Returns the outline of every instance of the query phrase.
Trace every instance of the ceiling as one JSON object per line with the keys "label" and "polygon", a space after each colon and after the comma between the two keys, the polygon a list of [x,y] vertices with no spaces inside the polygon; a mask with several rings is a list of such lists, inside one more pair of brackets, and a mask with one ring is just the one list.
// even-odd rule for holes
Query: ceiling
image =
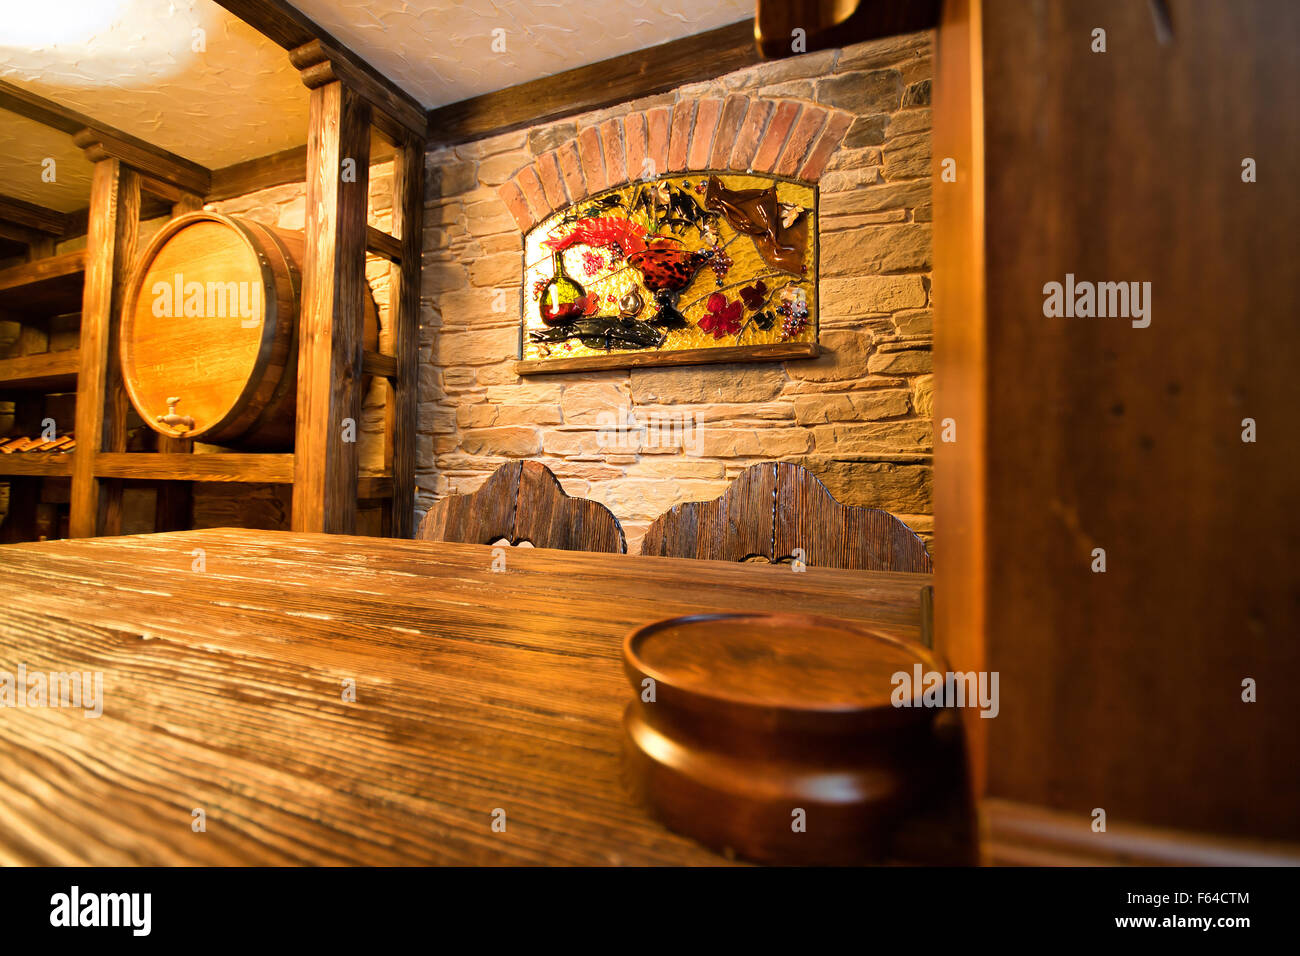
{"label": "ceiling", "polygon": [[[210,0],[16,0],[6,3],[0,33],[0,78],[212,169],[304,144],[306,140],[308,93],[284,50]],[[14,137],[7,115],[0,117],[0,142]]]}
{"label": "ceiling", "polygon": [[[5,0],[0,29],[0,79],[214,170],[305,144],[309,95],[284,50],[211,0]],[[725,25],[753,16],[753,0],[384,0],[290,0],[298,8],[427,107],[432,108]],[[66,134],[0,109],[0,193],[65,212],[87,206],[91,167]],[[55,182],[42,181],[42,162],[55,159]],[[504,30],[504,52],[493,52],[494,30]]]}
{"label": "ceiling", "polygon": [[[0,193],[61,212],[71,212],[87,207],[92,167],[80,149],[75,146],[69,136],[59,131],[19,115],[0,110],[0,185]],[[50,176],[42,176],[46,169],[52,170]],[[45,161],[54,160],[52,167]]]}
{"label": "ceiling", "polygon": [[[754,0],[292,0],[293,4],[429,109],[733,23],[754,16]],[[493,52],[493,30],[504,30],[505,52]]]}

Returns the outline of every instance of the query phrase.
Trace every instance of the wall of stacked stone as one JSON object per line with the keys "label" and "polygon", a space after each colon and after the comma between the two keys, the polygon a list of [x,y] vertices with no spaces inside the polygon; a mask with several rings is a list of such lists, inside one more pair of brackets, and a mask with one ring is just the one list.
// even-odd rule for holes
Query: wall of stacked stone
{"label": "wall of stacked stone", "polygon": [[[714,498],[748,465],[765,460],[798,461],[813,470],[842,502],[890,510],[932,544],[932,446],[930,113],[931,33],[925,32],[755,66],[669,93],[428,153],[421,331],[421,397],[417,454],[417,513],[443,495],[473,491],[500,464],[513,458],[533,458],[551,467],[569,494],[602,501],[623,522],[633,554],[650,521],[677,502]],[[551,151],[612,119],[685,101],[722,98],[734,93],[761,98],[794,100],[852,114],[852,120],[820,179],[820,358],[783,363],[621,370],[520,377],[513,370],[519,353],[523,236],[500,187]],[[675,441],[670,427],[648,439],[607,427],[630,416],[640,423],[689,423]]]}

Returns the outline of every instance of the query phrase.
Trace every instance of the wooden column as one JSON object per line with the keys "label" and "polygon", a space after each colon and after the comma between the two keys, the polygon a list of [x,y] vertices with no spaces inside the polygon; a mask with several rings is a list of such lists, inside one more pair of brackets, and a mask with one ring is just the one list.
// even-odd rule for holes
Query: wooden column
{"label": "wooden column", "polygon": [[298,388],[292,526],[297,531],[352,533],[355,528],[361,399],[362,305],[364,291],[371,110],[367,102],[347,86],[335,80],[311,89],[307,161],[307,207],[299,345]]}
{"label": "wooden column", "polygon": [[139,175],[112,156],[95,162],[90,196],[75,431],[77,443],[73,466],[69,535],[76,538],[121,532],[121,481],[99,481],[95,476],[95,458],[101,451],[124,452],[126,397],[121,381],[117,342],[117,320],[126,278],[135,256],[141,199]]}
{"label": "wooden column", "polygon": [[386,436],[392,481],[389,535],[409,539],[414,531],[415,451],[418,399],[418,374],[424,154],[423,142],[409,135],[398,150],[394,160],[393,195],[393,232],[401,244],[401,263],[390,270],[391,286],[392,345],[397,359],[397,379],[389,385],[393,393],[387,409]]}

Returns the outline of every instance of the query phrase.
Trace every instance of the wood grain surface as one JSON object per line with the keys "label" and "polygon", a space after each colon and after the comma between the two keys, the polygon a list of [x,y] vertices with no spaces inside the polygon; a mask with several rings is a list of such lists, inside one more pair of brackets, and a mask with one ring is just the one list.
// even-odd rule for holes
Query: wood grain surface
{"label": "wood grain surface", "polygon": [[[0,548],[5,600],[0,607],[0,669],[103,671],[103,717],[89,718],[69,708],[0,708],[0,862],[8,864],[714,864],[726,861],[660,826],[626,794],[621,778],[621,715],[634,691],[623,672],[621,640],[635,625],[695,612],[789,610],[840,617],[910,641],[918,637],[917,593],[930,576],[762,566],[539,550],[511,551],[505,572],[492,572],[492,550],[484,546],[224,529],[17,545]],[[206,811],[206,832],[192,831],[193,809]],[[506,832],[491,829],[495,809],[505,810]],[[346,680],[356,681],[356,702],[341,700]],[[192,570],[201,550],[206,570]]]}
{"label": "wood grain surface", "polygon": [[514,546],[526,541],[535,547],[609,553],[626,553],[626,540],[620,524],[611,511],[596,501],[568,496],[552,472],[539,462],[513,461],[500,466],[475,493],[464,495],[452,495],[435,502],[422,520],[416,536],[423,540],[488,544],[504,539]]}
{"label": "wood grain surface", "polygon": [[801,560],[810,566],[871,570],[891,570],[929,573],[933,565],[922,540],[901,521],[885,511],[840,504],[813,473],[793,462],[766,462],[749,466],[717,500],[678,504],[652,522],[643,540],[641,554],[739,561],[762,557],[773,563],[793,558],[797,549]]}

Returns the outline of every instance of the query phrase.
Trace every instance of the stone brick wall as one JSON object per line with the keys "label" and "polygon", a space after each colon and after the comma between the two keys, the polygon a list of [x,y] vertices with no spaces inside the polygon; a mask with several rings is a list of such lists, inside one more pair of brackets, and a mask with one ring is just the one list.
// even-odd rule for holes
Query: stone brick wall
{"label": "stone brick wall", "polygon": [[[933,528],[931,509],[930,119],[931,35],[926,32],[759,65],[673,92],[429,153],[422,298],[420,431],[417,452],[418,512],[445,494],[473,491],[496,466],[516,456],[541,460],[556,473],[568,493],[604,502],[623,523],[633,554],[649,522],[676,502],[715,498],[744,467],[761,460],[796,460],[814,470],[842,502],[889,509],[930,542]],[[786,363],[704,366],[520,377],[512,370],[519,351],[523,224],[541,217],[532,205],[560,189],[572,201],[584,185],[562,161],[570,147],[604,170],[634,176],[612,141],[644,126],[648,150],[666,116],[669,141],[675,122],[717,125],[740,95],[747,99],[730,113],[743,131],[751,108],[764,112],[761,138],[784,123],[779,143],[762,138],[755,153],[779,163],[791,129],[801,129],[789,107],[763,107],[768,100],[795,104],[803,117],[822,115],[823,125],[801,132],[812,150],[827,116],[843,115],[842,135],[820,178],[820,358]],[[710,148],[685,149],[712,160],[717,137]],[[546,177],[553,158],[561,175]]]}

